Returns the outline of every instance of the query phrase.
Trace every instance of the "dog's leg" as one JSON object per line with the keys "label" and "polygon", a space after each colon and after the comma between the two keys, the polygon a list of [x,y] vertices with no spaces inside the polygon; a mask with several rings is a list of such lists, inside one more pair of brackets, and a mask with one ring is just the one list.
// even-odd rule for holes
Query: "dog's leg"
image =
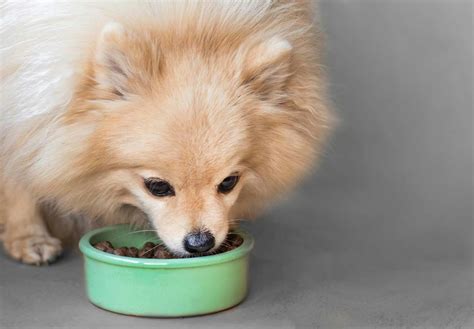
{"label": "dog's leg", "polygon": [[48,263],[52,261],[62,252],[61,241],[50,236],[44,223],[40,213],[39,206],[36,199],[24,189],[17,185],[13,184],[8,185],[3,186],[5,202],[4,207],[4,232],[2,238],[5,249],[10,256],[25,263],[38,265]]}

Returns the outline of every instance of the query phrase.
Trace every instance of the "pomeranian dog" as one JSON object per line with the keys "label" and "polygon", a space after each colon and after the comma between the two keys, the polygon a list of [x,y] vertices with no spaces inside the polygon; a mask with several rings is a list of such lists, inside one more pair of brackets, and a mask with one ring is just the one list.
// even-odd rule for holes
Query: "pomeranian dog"
{"label": "pomeranian dog", "polygon": [[278,196],[287,193],[308,171],[319,155],[332,123],[321,62],[321,36],[315,24],[310,1],[94,1],[6,1],[1,3],[0,212],[4,250],[13,258],[29,264],[41,264],[53,261],[62,252],[62,246],[80,226],[120,223],[147,225],[154,229],[170,251],[180,256],[211,252],[220,245],[239,218],[251,218]]}

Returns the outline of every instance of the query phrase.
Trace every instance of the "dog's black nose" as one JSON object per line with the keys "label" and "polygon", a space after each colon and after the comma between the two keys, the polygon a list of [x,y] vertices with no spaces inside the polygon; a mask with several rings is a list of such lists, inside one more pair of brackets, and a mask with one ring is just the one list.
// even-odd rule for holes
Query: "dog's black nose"
{"label": "dog's black nose", "polygon": [[185,250],[191,253],[196,253],[205,252],[209,250],[214,247],[215,243],[215,239],[211,232],[205,231],[199,231],[197,232],[193,232],[188,234],[184,239],[184,246]]}

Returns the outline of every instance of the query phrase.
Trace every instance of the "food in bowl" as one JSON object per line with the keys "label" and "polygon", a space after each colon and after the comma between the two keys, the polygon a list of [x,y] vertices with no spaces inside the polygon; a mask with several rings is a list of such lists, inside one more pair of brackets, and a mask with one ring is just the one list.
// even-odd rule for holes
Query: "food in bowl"
{"label": "food in bowl", "polygon": [[[101,241],[94,244],[95,248],[104,252],[121,256],[136,258],[150,258],[163,259],[184,258],[173,254],[169,251],[166,248],[163,244],[156,244],[152,242],[146,242],[139,250],[135,247],[123,247],[115,248],[110,241]],[[243,242],[243,238],[237,234],[229,233],[226,240],[213,254],[217,254],[230,251],[240,246]],[[197,255],[200,256],[204,256],[207,254]]]}

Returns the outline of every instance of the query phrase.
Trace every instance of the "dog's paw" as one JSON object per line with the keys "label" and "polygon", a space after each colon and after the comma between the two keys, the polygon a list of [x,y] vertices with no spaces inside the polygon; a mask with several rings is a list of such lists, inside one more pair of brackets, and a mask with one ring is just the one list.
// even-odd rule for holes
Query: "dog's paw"
{"label": "dog's paw", "polygon": [[61,254],[62,250],[61,241],[48,235],[34,235],[31,236],[13,239],[9,241],[4,241],[4,245],[7,252],[15,259],[27,264],[41,265],[51,263]]}

